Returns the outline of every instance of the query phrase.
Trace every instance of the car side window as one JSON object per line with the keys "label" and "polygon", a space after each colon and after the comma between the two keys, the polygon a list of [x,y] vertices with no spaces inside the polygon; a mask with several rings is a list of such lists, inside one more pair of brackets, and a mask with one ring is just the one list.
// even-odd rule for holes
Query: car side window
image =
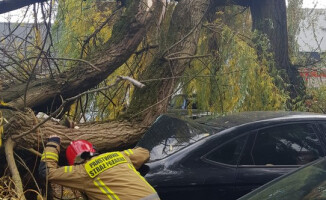
{"label": "car side window", "polygon": [[320,132],[322,132],[323,136],[325,136],[326,138],[326,123],[322,122],[319,122],[318,125],[319,130],[320,128]]}
{"label": "car side window", "polygon": [[240,162],[241,165],[303,165],[319,158],[323,156],[323,152],[322,150],[320,141],[311,124],[289,124],[280,126],[268,128],[260,130],[255,134],[251,136],[253,140],[252,146],[246,148]]}
{"label": "car side window", "polygon": [[228,142],[220,147],[207,154],[205,158],[212,161],[225,164],[233,165],[237,165],[241,152],[246,142],[248,136],[246,135],[233,140]]}

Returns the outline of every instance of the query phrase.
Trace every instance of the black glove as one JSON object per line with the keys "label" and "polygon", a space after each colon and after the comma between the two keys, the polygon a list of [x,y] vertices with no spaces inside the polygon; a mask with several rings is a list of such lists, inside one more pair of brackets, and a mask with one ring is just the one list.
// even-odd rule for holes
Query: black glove
{"label": "black glove", "polygon": [[48,140],[48,142],[54,142],[58,144],[59,145],[60,145],[60,141],[61,143],[60,138],[60,137],[56,135],[52,135],[54,136],[50,136]]}

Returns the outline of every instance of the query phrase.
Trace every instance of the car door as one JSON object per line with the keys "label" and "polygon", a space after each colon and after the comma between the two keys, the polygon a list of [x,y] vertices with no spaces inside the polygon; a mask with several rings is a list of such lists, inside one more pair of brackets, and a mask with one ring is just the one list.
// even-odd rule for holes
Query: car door
{"label": "car door", "polygon": [[227,141],[219,145],[213,145],[217,143],[214,139],[211,143],[206,145],[208,147],[205,155],[203,155],[199,161],[201,167],[195,167],[191,170],[195,172],[194,176],[198,175],[203,180],[201,188],[202,199],[221,199],[225,200],[230,199],[234,199],[235,183],[236,179],[237,163],[243,150],[245,144],[247,140],[248,135],[244,135]]}
{"label": "car door", "polygon": [[222,200],[234,199],[233,194],[235,187],[236,169],[236,165],[247,137],[241,138],[224,143],[220,145],[216,145],[216,140],[210,140],[209,142],[201,141],[191,148],[186,149],[181,152],[182,157],[175,155],[169,158],[172,164],[167,163],[166,167],[154,172],[155,180],[152,180],[152,176],[147,177],[149,181],[156,188],[162,200],[174,200],[185,199],[189,200],[208,199],[224,199]]}
{"label": "car door", "polygon": [[236,192],[239,197],[268,182],[305,164],[324,156],[324,153],[321,145],[321,141],[317,134],[316,129],[313,123],[297,123],[293,124],[286,124],[264,128],[255,131],[249,135],[248,142],[241,155],[237,170],[236,183]]}

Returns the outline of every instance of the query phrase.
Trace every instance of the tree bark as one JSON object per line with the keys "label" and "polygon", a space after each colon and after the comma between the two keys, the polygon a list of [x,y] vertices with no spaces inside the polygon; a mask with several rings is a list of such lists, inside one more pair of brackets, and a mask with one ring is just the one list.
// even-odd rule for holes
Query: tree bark
{"label": "tree bark", "polygon": [[5,152],[6,158],[10,172],[12,176],[13,181],[15,185],[15,190],[17,193],[18,198],[22,200],[26,200],[25,198],[22,181],[17,167],[15,162],[13,150],[15,145],[14,141],[13,141],[9,138],[5,143]]}
{"label": "tree bark", "polygon": [[[146,88],[135,90],[128,112],[132,116],[142,119],[143,125],[148,125],[161,113],[166,112],[169,100],[178,81],[175,77],[180,76],[189,65],[191,59],[173,59],[179,57],[190,57],[195,55],[198,41],[202,24],[208,11],[210,4],[210,0],[183,0],[178,3],[173,13],[168,33],[166,37],[166,41],[165,45],[167,48],[157,54],[150,66],[148,67],[140,77],[140,79],[157,79],[159,80],[147,84]],[[168,78],[162,81],[161,78]]]}
{"label": "tree bark", "polygon": [[69,145],[72,140],[81,139],[87,140],[94,144],[99,151],[107,151],[116,149],[129,147],[137,142],[147,127],[143,127],[140,123],[125,121],[118,121],[83,124],[77,125],[78,128],[70,128],[60,125],[59,122],[52,120],[48,121],[35,131],[23,137],[17,137],[22,133],[30,130],[38,123],[42,120],[35,117],[32,110],[28,110],[25,112],[16,112],[6,126],[6,139],[14,138],[18,148],[33,148],[40,152],[42,152],[43,147],[42,140],[46,140],[50,135],[59,135],[61,138],[61,145],[64,150]]}
{"label": "tree bark", "polygon": [[[288,39],[287,26],[286,9],[285,0],[252,0],[250,4],[251,11],[253,23],[253,30],[258,31],[258,34],[264,34],[268,37],[270,44],[270,50],[273,54],[276,67],[279,70],[284,70],[285,72],[282,77],[286,84],[290,84],[291,86],[288,90],[292,99],[293,99],[304,94],[305,88],[303,80],[300,76],[298,70],[291,65],[289,57],[288,48]],[[259,43],[258,46],[259,49]]]}

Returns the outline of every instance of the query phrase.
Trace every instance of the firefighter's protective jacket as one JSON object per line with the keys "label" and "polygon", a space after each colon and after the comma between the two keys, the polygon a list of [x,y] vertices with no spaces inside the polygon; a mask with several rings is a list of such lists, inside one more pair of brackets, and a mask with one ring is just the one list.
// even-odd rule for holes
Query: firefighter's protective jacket
{"label": "firefighter's protective jacket", "polygon": [[93,157],[85,163],[80,165],[58,167],[57,161],[58,162],[60,147],[57,142],[49,140],[43,153],[39,169],[42,176],[46,176],[50,182],[73,188],[85,193],[89,200],[103,200],[107,199],[114,200],[160,200],[156,192],[146,180],[141,176],[137,170],[141,165],[149,159],[149,154],[148,150],[141,148],[130,149],[120,152],[114,152],[106,153]]}

